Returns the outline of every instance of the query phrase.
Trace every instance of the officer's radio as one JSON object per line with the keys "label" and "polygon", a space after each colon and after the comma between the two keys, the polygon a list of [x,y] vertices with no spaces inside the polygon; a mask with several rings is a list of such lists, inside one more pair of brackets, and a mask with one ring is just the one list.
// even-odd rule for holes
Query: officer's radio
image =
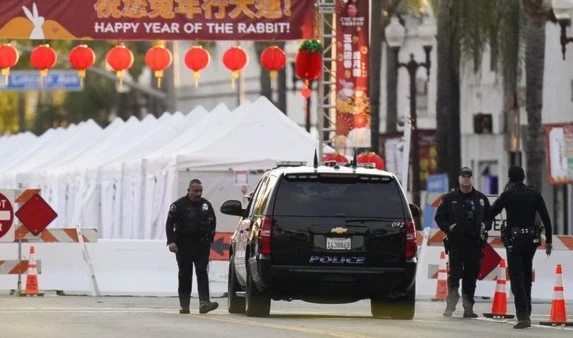
{"label": "officer's radio", "polygon": [[463,206],[465,211],[464,214],[466,220],[470,220],[471,221],[475,220],[475,202],[472,200],[467,200],[463,202]]}

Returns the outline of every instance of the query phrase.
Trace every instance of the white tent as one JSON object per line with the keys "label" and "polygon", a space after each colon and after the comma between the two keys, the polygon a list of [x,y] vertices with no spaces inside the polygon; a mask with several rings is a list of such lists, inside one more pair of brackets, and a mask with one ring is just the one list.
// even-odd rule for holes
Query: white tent
{"label": "white tent", "polygon": [[16,149],[25,149],[30,146],[37,142],[38,137],[30,132],[25,132],[7,136],[0,136],[0,158],[4,161],[7,157],[10,154]]}
{"label": "white tent", "polygon": [[[60,216],[50,227],[72,227],[76,225],[99,227],[101,238],[142,239],[164,239],[164,223],[169,204],[184,193],[190,178],[201,178],[205,184],[205,195],[217,209],[221,201],[229,198],[242,199],[247,191],[253,189],[263,171],[274,166],[278,160],[311,161],[318,141],[289,119],[264,97],[252,103],[246,103],[231,112],[223,103],[208,113],[200,106],[187,115],[165,113],[159,120],[150,115],[141,121],[131,117],[126,123],[118,118],[103,130],[92,121],[48,131],[39,137],[27,137],[29,143],[20,142],[22,148],[6,153],[9,160],[0,162],[0,183],[24,183],[29,187],[41,187],[44,196]],[[219,215],[219,231],[229,230],[234,225],[235,219]],[[237,181],[235,174],[239,171],[246,171],[250,179]],[[0,138],[1,145],[14,144],[13,137]]]}
{"label": "white tent", "polygon": [[[187,146],[184,150],[168,156],[170,160],[162,162],[164,166],[151,165],[156,171],[147,171],[146,198],[150,198],[144,204],[144,227],[150,238],[162,238],[164,233],[164,224],[169,204],[177,197],[183,195],[190,179],[199,177],[204,183],[204,196],[212,202],[216,209],[219,222],[218,231],[230,231],[234,228],[236,219],[219,213],[217,208],[224,200],[232,198],[242,200],[246,192],[253,189],[264,170],[274,167],[277,161],[312,161],[318,140],[289,119],[264,96],[251,103],[242,105],[233,111],[215,128],[205,127],[210,133],[210,137],[200,138]],[[248,182],[236,182],[236,173],[246,171],[249,178]],[[175,191],[171,193],[165,191],[164,187],[174,187]],[[324,151],[333,151],[327,147]]]}

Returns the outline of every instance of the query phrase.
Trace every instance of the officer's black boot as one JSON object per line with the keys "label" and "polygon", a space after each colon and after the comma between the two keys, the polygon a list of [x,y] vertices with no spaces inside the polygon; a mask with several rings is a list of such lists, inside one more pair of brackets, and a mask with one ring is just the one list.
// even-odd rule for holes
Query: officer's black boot
{"label": "officer's black boot", "polygon": [[531,323],[530,319],[525,319],[523,320],[518,320],[517,324],[516,324],[512,327],[515,329],[522,329],[526,328],[531,327]]}
{"label": "officer's black boot", "polygon": [[199,313],[201,314],[205,314],[218,308],[219,304],[216,302],[211,302],[207,300],[208,301],[202,301],[200,302]]}
{"label": "officer's black boot", "polygon": [[182,314],[189,314],[190,312],[189,308],[190,306],[190,295],[179,295],[180,308],[179,313]]}
{"label": "officer's black boot", "polygon": [[463,318],[478,318],[478,316],[473,310],[473,301],[469,299],[466,295],[462,295],[462,299],[464,311]]}

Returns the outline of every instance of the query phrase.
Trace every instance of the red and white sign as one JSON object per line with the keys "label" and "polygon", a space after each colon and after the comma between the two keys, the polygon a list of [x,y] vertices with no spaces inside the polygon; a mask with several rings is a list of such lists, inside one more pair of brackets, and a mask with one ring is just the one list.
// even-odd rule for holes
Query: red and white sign
{"label": "red and white sign", "polygon": [[57,214],[43,198],[38,194],[34,194],[23,206],[18,209],[16,215],[22,223],[34,236],[38,236],[57,216]]}
{"label": "red and white sign", "polygon": [[15,195],[13,190],[0,190],[0,242],[14,242],[14,237],[15,231],[13,226],[14,216],[14,211],[13,207],[14,199]]}

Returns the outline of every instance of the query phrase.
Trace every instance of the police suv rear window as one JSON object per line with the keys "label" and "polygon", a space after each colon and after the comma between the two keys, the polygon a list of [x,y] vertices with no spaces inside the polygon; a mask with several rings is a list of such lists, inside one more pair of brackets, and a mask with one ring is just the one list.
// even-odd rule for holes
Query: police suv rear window
{"label": "police suv rear window", "polygon": [[387,218],[403,218],[404,214],[400,188],[391,176],[322,174],[288,174],[282,178],[279,185],[273,213],[276,216],[330,217]]}

